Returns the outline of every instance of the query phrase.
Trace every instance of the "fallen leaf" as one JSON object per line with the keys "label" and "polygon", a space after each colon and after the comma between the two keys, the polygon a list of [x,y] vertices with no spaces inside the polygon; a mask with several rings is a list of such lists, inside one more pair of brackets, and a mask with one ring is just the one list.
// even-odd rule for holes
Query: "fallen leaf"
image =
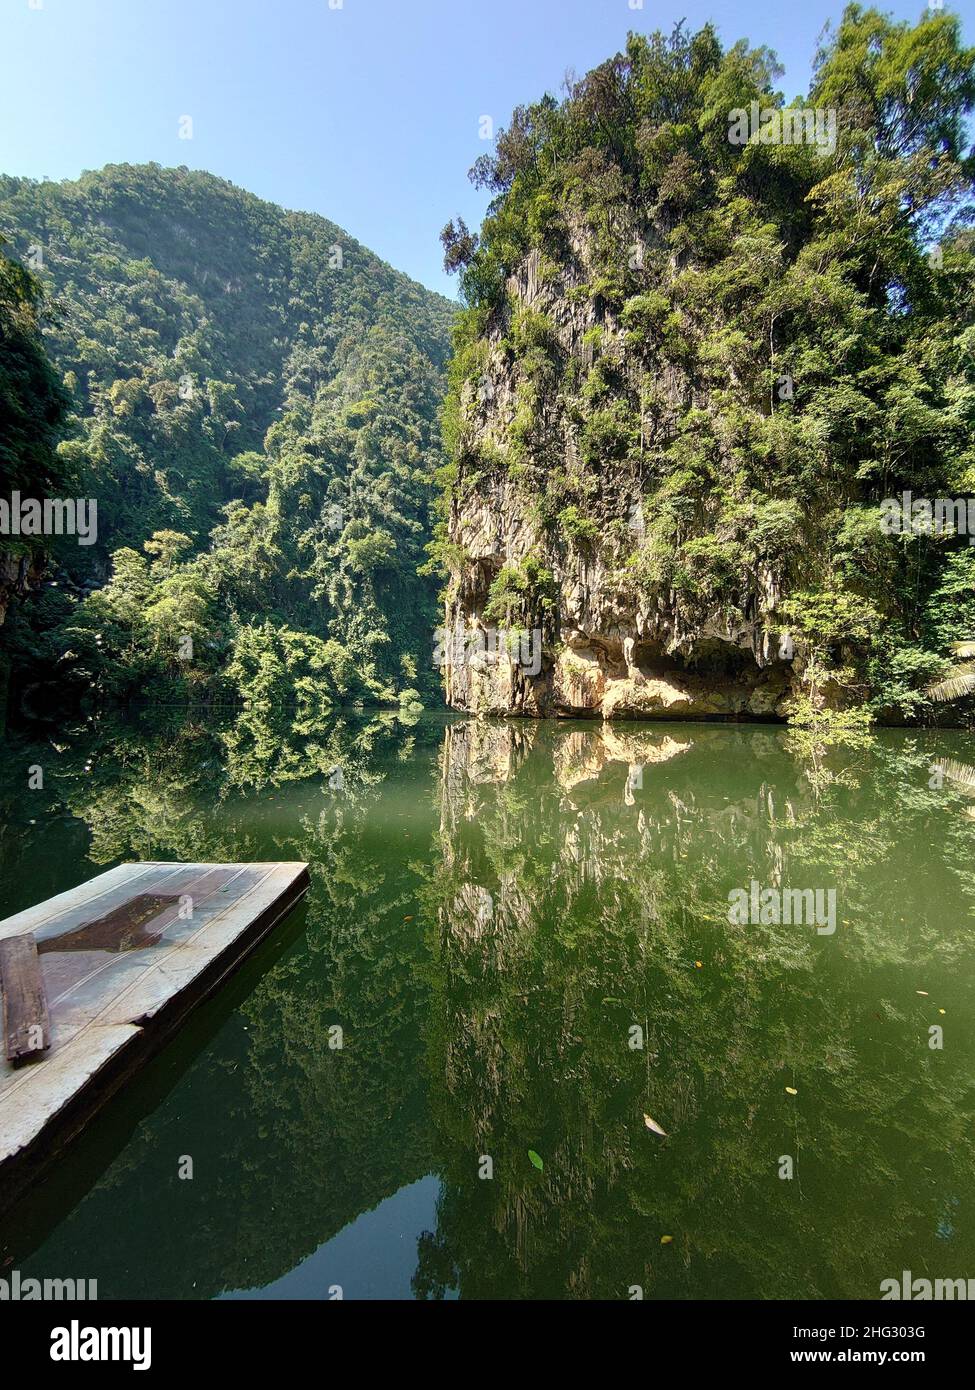
{"label": "fallen leaf", "polygon": [[797,1089],[786,1085],[785,1089],[788,1094],[793,1095],[797,1095],[798,1093]]}
{"label": "fallen leaf", "polygon": [[528,1156],[533,1165],[541,1172],[543,1169],[543,1161],[536,1151],[530,1149],[528,1152]]}
{"label": "fallen leaf", "polygon": [[664,1137],[667,1137],[666,1132],[648,1115],[644,1113],[644,1121],[647,1128],[655,1133]]}
{"label": "fallen leaf", "polygon": [[661,1237],[660,1242],[662,1245],[672,1243],[673,1239],[673,1235],[665,1235]]}

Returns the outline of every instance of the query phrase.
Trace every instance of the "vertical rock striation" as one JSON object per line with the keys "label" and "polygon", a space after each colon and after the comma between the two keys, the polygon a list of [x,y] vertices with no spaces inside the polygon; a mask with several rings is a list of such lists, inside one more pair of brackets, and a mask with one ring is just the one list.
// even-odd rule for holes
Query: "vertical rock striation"
{"label": "vertical rock striation", "polygon": [[[465,428],[446,530],[454,568],[447,591],[445,621],[447,632],[475,634],[530,624],[542,642],[541,669],[533,671],[500,643],[496,654],[468,652],[446,664],[447,704],[483,714],[602,717],[606,719],[781,717],[792,690],[792,664],[781,656],[774,616],[780,582],[772,568],[756,570],[748,593],[737,595],[736,616],[722,600],[705,612],[663,583],[648,594],[629,563],[648,535],[646,485],[651,452],[696,399],[688,376],[667,365],[651,383],[627,344],[627,328],[610,304],[588,288],[596,274],[591,245],[581,231],[572,237],[570,255],[555,268],[534,249],[507,283],[505,310],[494,318],[482,342],[482,369],[460,392]],[[620,379],[628,408],[647,402],[652,388],[656,409],[644,409],[637,458],[587,457],[586,422],[570,384],[585,381],[596,370]],[[492,604],[492,589],[507,579],[525,606]],[[636,226],[621,234],[640,245]],[[567,505],[553,513],[552,493]]]}

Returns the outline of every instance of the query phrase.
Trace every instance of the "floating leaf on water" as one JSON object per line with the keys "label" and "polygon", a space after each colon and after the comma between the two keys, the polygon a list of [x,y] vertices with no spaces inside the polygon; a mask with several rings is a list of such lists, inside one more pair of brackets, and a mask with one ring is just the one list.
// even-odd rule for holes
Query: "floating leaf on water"
{"label": "floating leaf on water", "polygon": [[793,1095],[797,1095],[798,1093],[797,1089],[786,1085],[785,1089],[788,1094]]}
{"label": "floating leaf on water", "polygon": [[543,1161],[539,1154],[535,1151],[530,1149],[528,1152],[528,1156],[531,1162],[539,1171],[543,1171]]}
{"label": "floating leaf on water", "polygon": [[647,1128],[655,1133],[664,1137],[667,1137],[666,1132],[648,1115],[644,1113],[644,1122]]}

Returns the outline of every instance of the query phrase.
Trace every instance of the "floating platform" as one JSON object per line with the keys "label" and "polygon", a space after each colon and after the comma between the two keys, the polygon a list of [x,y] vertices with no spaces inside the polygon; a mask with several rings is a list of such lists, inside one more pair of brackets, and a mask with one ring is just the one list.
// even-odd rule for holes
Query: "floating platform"
{"label": "floating platform", "polygon": [[0,1208],[6,1207],[127,1078],[176,1031],[196,1004],[212,993],[303,896],[310,880],[305,863],[193,864],[154,862],[122,865],[0,923],[0,985],[3,995],[3,1054],[0,1058]]}

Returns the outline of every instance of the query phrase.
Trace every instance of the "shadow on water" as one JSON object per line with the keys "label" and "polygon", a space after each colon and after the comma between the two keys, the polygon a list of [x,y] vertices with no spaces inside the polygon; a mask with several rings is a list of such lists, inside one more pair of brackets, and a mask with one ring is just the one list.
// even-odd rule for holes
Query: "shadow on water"
{"label": "shadow on water", "polygon": [[[773,726],[491,723],[417,717],[339,720],[325,729],[269,733],[258,726],[89,726],[55,752],[20,749],[12,761],[46,766],[44,792],[4,791],[4,914],[127,858],[308,860],[312,879],[307,902],[98,1120],[3,1226],[1,1256],[25,1275],[98,1278],[100,1297],[212,1297],[240,1290],[298,1297],[318,1277],[343,1284],[346,1297],[403,1296],[491,1298],[878,1297],[880,1281],[909,1267],[949,1278],[975,1274],[971,968],[975,896],[969,788],[937,768],[967,764],[963,734],[892,731],[830,747]],[[772,905],[753,920],[729,921],[729,896],[758,889],[835,892],[835,930],[783,922]]]}

